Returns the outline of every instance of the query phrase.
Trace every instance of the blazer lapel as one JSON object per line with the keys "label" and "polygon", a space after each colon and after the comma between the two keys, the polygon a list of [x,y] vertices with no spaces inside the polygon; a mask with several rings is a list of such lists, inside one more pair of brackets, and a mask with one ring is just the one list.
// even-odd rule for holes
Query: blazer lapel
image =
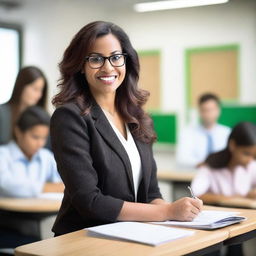
{"label": "blazer lapel", "polygon": [[91,111],[91,115],[92,117],[95,121],[95,126],[96,128],[104,139],[108,144],[119,156],[123,162],[125,167],[125,168],[129,181],[133,194],[135,194],[134,188],[134,184],[133,179],[132,170],[129,158],[127,153],[125,149],[115,133],[112,128],[100,107],[99,107],[97,103],[96,103],[92,106]]}

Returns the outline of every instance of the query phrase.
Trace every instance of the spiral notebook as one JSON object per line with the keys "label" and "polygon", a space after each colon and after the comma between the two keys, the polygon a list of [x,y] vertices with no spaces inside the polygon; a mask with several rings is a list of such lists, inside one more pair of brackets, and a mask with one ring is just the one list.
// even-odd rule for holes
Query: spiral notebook
{"label": "spiral notebook", "polygon": [[199,229],[203,229],[208,230],[220,228],[237,223],[244,221],[246,218],[242,216],[238,216],[236,215],[240,213],[239,212],[219,211],[215,211],[205,210],[201,212],[200,212],[198,216],[192,221],[190,222],[176,221],[154,222],[156,224],[161,224],[169,226],[176,226],[192,228]]}

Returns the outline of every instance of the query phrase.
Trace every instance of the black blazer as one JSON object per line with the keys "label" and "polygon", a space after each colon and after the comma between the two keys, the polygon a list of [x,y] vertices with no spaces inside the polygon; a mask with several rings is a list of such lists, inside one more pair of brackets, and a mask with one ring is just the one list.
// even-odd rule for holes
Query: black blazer
{"label": "black blazer", "polygon": [[[91,109],[90,114],[86,115],[81,115],[81,110],[76,103],[69,103],[56,109],[51,119],[51,130],[52,148],[57,164],[58,170],[65,185],[64,196],[60,210],[52,230],[57,234],[62,234],[92,226],[108,223],[115,222],[125,201],[135,202],[135,199],[132,172],[130,161],[126,152],[100,107],[95,103]],[[135,139],[134,139],[138,149],[141,158],[142,168],[142,179],[138,190],[137,201],[140,202],[148,203],[157,198],[161,198],[156,176],[156,166],[152,152],[152,146]]]}

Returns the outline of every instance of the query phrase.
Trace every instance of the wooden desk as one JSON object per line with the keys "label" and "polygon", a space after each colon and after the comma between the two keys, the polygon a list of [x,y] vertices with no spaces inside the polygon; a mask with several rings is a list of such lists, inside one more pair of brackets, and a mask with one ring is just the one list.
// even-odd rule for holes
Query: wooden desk
{"label": "wooden desk", "polygon": [[35,198],[24,199],[14,198],[0,198],[0,210],[10,211],[14,212],[31,213],[48,213],[52,214],[53,213],[57,213],[59,209],[61,204],[60,200],[45,199]]}
{"label": "wooden desk", "polygon": [[194,171],[169,171],[165,170],[167,171],[159,171],[157,174],[158,181],[159,180],[171,182],[191,182],[195,176],[196,172]]}
{"label": "wooden desk", "polygon": [[68,256],[72,255],[81,256],[86,255],[95,256],[102,255],[106,256],[135,255],[170,255],[175,256],[187,254],[203,248],[218,244],[222,245],[222,241],[228,238],[228,231],[205,231],[197,230],[195,235],[167,243],[156,247],[130,242],[107,239],[90,237],[84,229],[76,232],[30,244],[19,247],[15,249],[15,256],[45,256],[49,255],[60,256]]}
{"label": "wooden desk", "polygon": [[86,254],[91,256],[104,255],[108,256],[123,255],[170,255],[174,256],[183,255],[203,255],[203,248],[211,247],[217,245],[216,249],[224,244],[230,245],[235,237],[241,239],[234,242],[244,242],[244,234],[246,234],[256,230],[256,210],[224,208],[209,206],[205,206],[204,209],[215,210],[238,211],[242,215],[248,218],[247,220],[241,223],[226,227],[221,229],[210,231],[196,230],[195,235],[177,240],[155,247],[130,242],[115,240],[91,237],[87,235],[87,231],[82,230],[61,236],[22,246],[15,249],[15,256],[42,256],[46,255],[61,256],[72,255],[81,256]]}
{"label": "wooden desk", "polygon": [[56,215],[59,209],[61,204],[61,200],[44,199],[36,198],[27,199],[15,198],[0,198],[0,233],[7,237],[7,234],[11,237],[6,240],[3,240],[1,244],[1,248],[13,248],[17,246],[25,243],[25,241],[37,241],[42,239],[41,222],[48,217]]}
{"label": "wooden desk", "polygon": [[220,197],[218,200],[215,196],[215,198],[216,199],[207,201],[205,199],[204,202],[206,204],[210,204],[218,206],[229,207],[245,208],[250,209],[256,209],[256,200],[254,199],[244,198],[240,197],[224,198],[220,196]]}

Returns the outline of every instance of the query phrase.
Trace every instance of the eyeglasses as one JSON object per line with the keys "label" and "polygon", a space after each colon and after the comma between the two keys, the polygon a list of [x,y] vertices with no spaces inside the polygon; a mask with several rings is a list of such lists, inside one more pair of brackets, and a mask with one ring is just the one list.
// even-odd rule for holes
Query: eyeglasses
{"label": "eyeglasses", "polygon": [[90,68],[95,69],[102,68],[100,67],[104,66],[106,59],[108,60],[113,67],[120,67],[124,65],[125,63],[127,54],[125,53],[121,53],[123,54],[115,54],[108,57],[106,57],[98,55],[87,56],[86,59],[86,60],[89,64]]}

